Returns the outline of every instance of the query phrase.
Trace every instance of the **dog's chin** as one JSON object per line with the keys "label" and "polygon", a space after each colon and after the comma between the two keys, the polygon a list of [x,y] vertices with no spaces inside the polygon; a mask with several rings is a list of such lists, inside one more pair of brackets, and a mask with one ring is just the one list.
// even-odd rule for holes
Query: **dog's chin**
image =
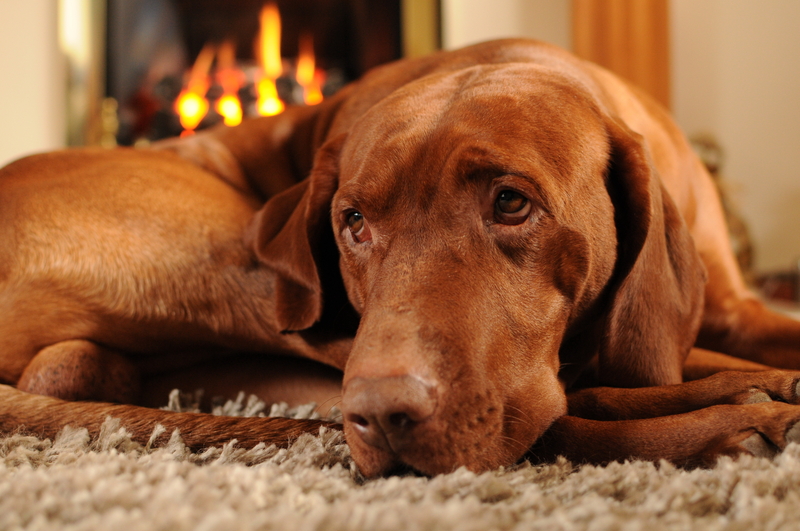
{"label": "dog's chin", "polygon": [[513,448],[483,440],[469,442],[461,452],[446,441],[437,442],[431,439],[423,440],[402,452],[396,453],[366,444],[360,437],[345,426],[345,435],[351,450],[351,454],[361,474],[367,478],[372,478],[410,472],[430,476],[451,472],[463,466],[472,471],[478,473],[515,463],[522,458],[528,449],[527,445],[514,444]]}

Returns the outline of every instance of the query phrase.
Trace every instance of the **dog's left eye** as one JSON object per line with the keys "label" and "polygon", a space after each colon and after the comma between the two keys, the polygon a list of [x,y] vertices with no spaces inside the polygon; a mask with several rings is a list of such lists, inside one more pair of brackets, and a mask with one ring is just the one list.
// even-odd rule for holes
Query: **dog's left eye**
{"label": "dog's left eye", "polygon": [[369,240],[371,237],[370,231],[362,214],[357,211],[351,211],[346,217],[346,222],[353,238],[358,244]]}
{"label": "dog's left eye", "polygon": [[359,212],[351,212],[347,217],[347,223],[350,231],[354,233],[358,233],[362,229],[364,224],[364,220],[363,215]]}
{"label": "dog's left eye", "polygon": [[498,222],[509,225],[513,225],[521,223],[527,218],[531,210],[531,205],[529,200],[521,194],[512,190],[502,190],[497,196],[494,207],[495,211],[495,216]]}

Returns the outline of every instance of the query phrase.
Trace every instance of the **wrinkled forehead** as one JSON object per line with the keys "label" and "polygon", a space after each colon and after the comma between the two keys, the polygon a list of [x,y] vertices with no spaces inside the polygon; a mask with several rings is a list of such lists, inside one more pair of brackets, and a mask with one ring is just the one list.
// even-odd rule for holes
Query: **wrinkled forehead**
{"label": "wrinkled forehead", "polygon": [[377,104],[360,119],[352,129],[342,152],[340,186],[354,179],[362,184],[381,176],[398,179],[415,177],[404,173],[424,171],[440,176],[447,176],[470,171],[469,167],[459,168],[451,166],[489,165],[510,173],[556,173],[570,176],[581,172],[577,165],[605,164],[607,142],[601,114],[587,88],[580,80],[553,69],[526,63],[512,63],[497,65],[483,65],[443,74],[435,74],[406,85]]}

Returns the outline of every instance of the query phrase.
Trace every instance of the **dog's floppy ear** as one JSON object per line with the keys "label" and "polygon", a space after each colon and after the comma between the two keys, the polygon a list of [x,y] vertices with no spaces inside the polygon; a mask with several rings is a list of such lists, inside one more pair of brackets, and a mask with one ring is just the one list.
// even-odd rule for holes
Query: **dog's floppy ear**
{"label": "dog's floppy ear", "polygon": [[[299,331],[310,327],[321,317],[323,304],[322,284],[318,270],[320,262],[325,259],[323,249],[322,240],[330,234],[330,205],[338,183],[338,156],[344,137],[326,143],[318,152],[310,176],[303,181],[273,197],[255,215],[246,239],[253,249],[260,264],[274,271],[276,275],[274,292],[277,324],[281,331]],[[339,262],[327,257],[333,267]]]}
{"label": "dog's floppy ear", "polygon": [[674,203],[664,188],[644,146],[643,138],[618,122],[612,120],[608,126],[611,145],[611,162],[607,178],[607,186],[614,205],[618,244],[618,256],[610,286],[609,303],[599,355],[599,376],[601,384],[616,386],[660,385],[680,382],[682,362],[694,343],[702,314],[705,271],[688,230]]}

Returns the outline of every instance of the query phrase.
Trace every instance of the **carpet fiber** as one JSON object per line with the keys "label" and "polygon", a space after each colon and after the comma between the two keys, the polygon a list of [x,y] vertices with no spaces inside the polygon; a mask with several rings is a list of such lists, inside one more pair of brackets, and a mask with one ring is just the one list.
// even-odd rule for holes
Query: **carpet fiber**
{"label": "carpet fiber", "polygon": [[[399,477],[366,481],[356,471],[340,432],[324,429],[319,436],[304,436],[287,450],[259,447],[246,451],[229,446],[191,454],[175,433],[168,445],[156,448],[132,442],[118,422],[108,419],[100,436],[91,442],[85,430],[66,428],[53,442],[19,434],[0,438],[0,529],[215,530],[387,530],[580,529],[595,530],[724,529],[749,530],[796,529],[800,526],[800,446],[794,444],[774,460],[747,458],[721,460],[713,470],[682,471],[670,465],[635,462],[598,467],[574,466],[564,460],[548,466],[521,465],[477,475],[463,469],[433,478]],[[265,415],[265,404],[242,396],[217,408],[217,414]],[[275,405],[269,413],[300,417],[308,415],[308,408],[293,411]],[[172,394],[169,408],[187,410],[176,393]]]}

